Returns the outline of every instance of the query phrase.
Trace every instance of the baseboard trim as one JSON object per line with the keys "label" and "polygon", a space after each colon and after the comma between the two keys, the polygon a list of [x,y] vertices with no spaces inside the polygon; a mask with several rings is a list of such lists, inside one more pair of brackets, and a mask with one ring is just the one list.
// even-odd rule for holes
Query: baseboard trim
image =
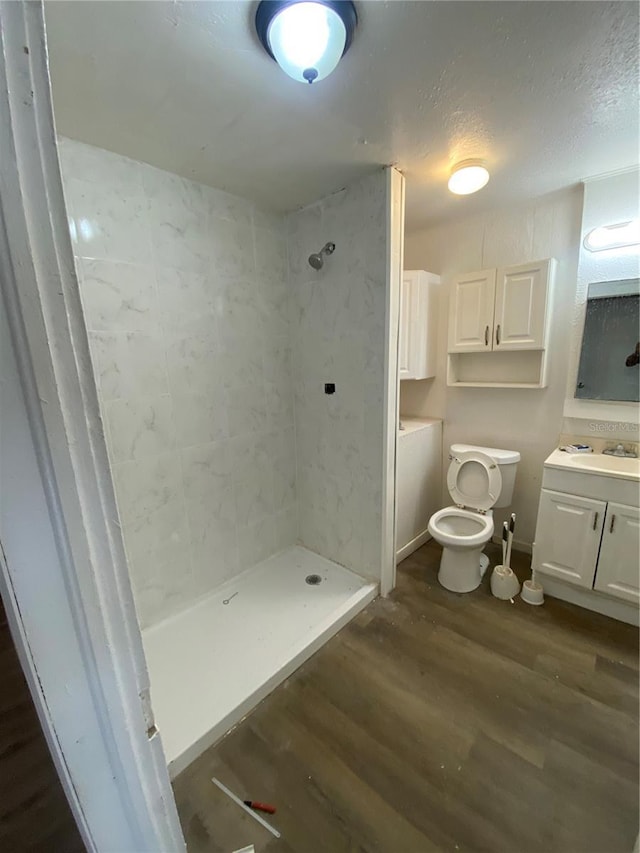
{"label": "baseboard trim", "polygon": [[640,607],[629,602],[618,601],[591,590],[575,588],[558,580],[548,577],[537,569],[536,577],[541,583],[544,589],[545,595],[560,599],[620,621],[636,626],[640,625]]}
{"label": "baseboard trim", "polygon": [[427,529],[426,529],[396,552],[396,565],[432,538]]}

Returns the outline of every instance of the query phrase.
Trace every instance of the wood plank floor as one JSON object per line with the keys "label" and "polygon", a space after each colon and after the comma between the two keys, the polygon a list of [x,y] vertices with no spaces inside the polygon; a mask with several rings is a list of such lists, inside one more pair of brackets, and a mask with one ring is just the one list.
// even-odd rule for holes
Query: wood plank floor
{"label": "wood plank floor", "polygon": [[5,853],[80,853],[85,850],[49,751],[10,631],[3,603],[0,598],[0,852]]}
{"label": "wood plank floor", "polygon": [[[512,853],[614,853],[632,850],[638,829],[638,629],[549,598],[542,608],[496,600],[490,595],[487,576],[479,590],[466,596],[449,593],[436,583],[439,547],[430,542],[401,564],[393,597],[374,602],[269,697],[225,739],[202,755],[173,784],[190,853],[228,853],[253,842],[257,853],[425,853],[429,851],[484,851]],[[279,808],[272,820],[283,836],[277,840],[248,817],[210,782],[213,774],[242,797],[271,801]],[[530,558],[515,554],[516,571],[527,573]],[[494,565],[499,549],[488,547]]]}

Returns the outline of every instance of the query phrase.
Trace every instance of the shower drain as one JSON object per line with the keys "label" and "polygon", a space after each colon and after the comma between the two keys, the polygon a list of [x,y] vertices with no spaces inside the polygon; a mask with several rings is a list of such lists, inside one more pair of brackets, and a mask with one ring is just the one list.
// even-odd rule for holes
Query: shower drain
{"label": "shower drain", "polygon": [[317,585],[321,583],[322,579],[320,575],[316,574],[310,574],[305,578],[305,582],[310,585]]}

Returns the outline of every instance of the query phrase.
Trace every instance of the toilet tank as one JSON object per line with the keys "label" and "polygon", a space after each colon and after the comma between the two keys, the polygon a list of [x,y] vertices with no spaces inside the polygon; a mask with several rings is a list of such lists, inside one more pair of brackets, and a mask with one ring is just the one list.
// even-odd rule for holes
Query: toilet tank
{"label": "toilet tank", "polygon": [[493,458],[499,467],[502,479],[502,488],[494,507],[498,508],[507,506],[511,504],[515,482],[517,465],[521,458],[520,453],[516,451],[464,444],[452,444],[449,452],[453,455],[471,451],[479,451]]}

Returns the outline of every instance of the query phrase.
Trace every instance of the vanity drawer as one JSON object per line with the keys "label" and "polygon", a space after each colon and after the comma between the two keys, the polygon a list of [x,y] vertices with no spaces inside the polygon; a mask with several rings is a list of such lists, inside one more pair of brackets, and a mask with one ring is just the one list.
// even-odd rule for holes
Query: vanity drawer
{"label": "vanity drawer", "polygon": [[587,473],[545,466],[543,470],[542,488],[598,500],[613,501],[631,506],[639,506],[639,493],[637,481],[607,476],[592,472]]}

